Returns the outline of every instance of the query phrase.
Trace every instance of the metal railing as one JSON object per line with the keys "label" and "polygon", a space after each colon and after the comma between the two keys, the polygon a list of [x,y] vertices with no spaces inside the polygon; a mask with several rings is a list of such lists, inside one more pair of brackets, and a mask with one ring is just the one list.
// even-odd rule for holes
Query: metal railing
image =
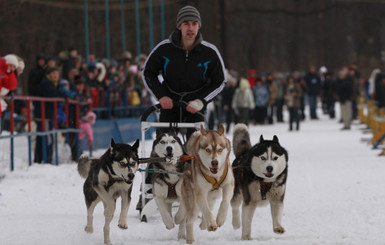
{"label": "metal railing", "polygon": [[[32,149],[31,136],[40,136],[53,135],[54,137],[55,160],[54,164],[59,165],[57,137],[58,133],[78,133],[82,131],[79,127],[79,107],[85,105],[89,106],[89,110],[93,109],[88,102],[82,102],[78,100],[74,100],[62,98],[51,98],[28,96],[0,96],[2,98],[8,101],[8,109],[10,116],[9,121],[10,119],[9,127],[10,135],[0,135],[0,140],[10,138],[10,170],[14,171],[14,137],[28,137],[28,164],[32,166]],[[19,100],[26,101],[27,109],[27,132],[15,134],[14,127],[14,100]],[[31,108],[31,101],[39,101],[40,103],[42,128],[41,132],[31,132],[32,113]],[[49,130],[45,128],[45,122],[47,121],[45,113],[45,102],[53,102],[53,130]],[[58,129],[57,104],[60,102],[64,102],[64,111],[66,115],[65,129]],[[69,124],[69,104],[75,104],[75,128],[68,128]],[[46,145],[45,138],[44,136],[42,141],[43,153],[43,161],[46,162]]]}

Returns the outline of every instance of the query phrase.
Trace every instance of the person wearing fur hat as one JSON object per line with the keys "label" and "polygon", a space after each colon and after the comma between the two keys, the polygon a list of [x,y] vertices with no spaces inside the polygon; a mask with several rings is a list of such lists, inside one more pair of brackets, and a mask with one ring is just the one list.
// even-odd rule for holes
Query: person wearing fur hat
{"label": "person wearing fur hat", "polygon": [[[200,114],[205,112],[206,105],[216,97],[222,90],[225,86],[226,82],[225,67],[221,56],[217,48],[212,44],[203,40],[200,30],[202,26],[201,17],[199,12],[194,6],[185,6],[179,10],[176,20],[176,28],[169,38],[159,43],[150,53],[144,65],[142,75],[143,80],[146,87],[159,102],[161,108],[159,122],[179,122],[181,118],[185,122],[197,122],[205,120]],[[182,101],[188,104],[185,109],[175,108],[174,101]],[[189,129],[187,133],[187,137],[192,134],[194,130]]]}

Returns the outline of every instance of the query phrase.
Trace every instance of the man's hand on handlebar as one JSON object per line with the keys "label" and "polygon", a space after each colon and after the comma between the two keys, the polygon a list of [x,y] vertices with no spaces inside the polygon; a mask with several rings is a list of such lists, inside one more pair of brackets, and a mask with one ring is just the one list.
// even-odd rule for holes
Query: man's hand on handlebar
{"label": "man's hand on handlebar", "polygon": [[172,109],[174,105],[173,106],[173,102],[171,98],[166,96],[163,97],[159,99],[159,104],[161,105],[162,109]]}
{"label": "man's hand on handlebar", "polygon": [[198,99],[196,99],[192,101],[189,101],[187,107],[186,105],[186,110],[191,113],[193,114],[198,112],[198,111],[202,110],[203,106],[204,106],[202,101]]}

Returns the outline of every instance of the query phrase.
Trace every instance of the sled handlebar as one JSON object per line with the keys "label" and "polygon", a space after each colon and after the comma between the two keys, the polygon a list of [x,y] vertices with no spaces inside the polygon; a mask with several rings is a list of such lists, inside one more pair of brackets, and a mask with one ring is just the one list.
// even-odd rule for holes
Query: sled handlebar
{"label": "sled handlebar", "polygon": [[[152,113],[161,109],[161,105],[160,104],[156,104],[145,110],[141,117],[141,122],[146,121],[149,115]],[[187,105],[187,103],[183,101],[173,101],[173,106],[181,108],[179,107],[185,108]]]}

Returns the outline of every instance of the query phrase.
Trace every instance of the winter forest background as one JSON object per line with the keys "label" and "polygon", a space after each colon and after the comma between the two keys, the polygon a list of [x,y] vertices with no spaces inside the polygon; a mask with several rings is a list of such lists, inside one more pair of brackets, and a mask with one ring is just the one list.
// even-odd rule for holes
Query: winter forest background
{"label": "winter forest background", "polygon": [[[319,67],[324,65],[331,71],[337,71],[341,66],[354,63],[360,68],[366,78],[374,68],[382,67],[385,56],[385,1],[379,0],[248,0],[138,0],[140,21],[141,52],[146,54],[150,52],[149,29],[149,5],[151,1],[153,20],[153,37],[155,46],[161,39],[160,5],[164,2],[165,20],[165,37],[169,35],[175,27],[175,20],[178,9],[187,3],[198,7],[202,17],[202,31],[204,39],[215,44],[222,54],[227,68],[243,72],[251,68],[261,71],[273,71],[290,72],[294,70],[305,71],[310,64]],[[36,55],[40,53],[54,55],[75,45],[84,58],[85,53],[84,0],[0,0],[0,55],[16,53],[26,60],[26,67],[19,86],[25,94],[27,75],[30,69],[34,67]],[[118,58],[122,56],[122,12],[126,39],[125,48],[136,56],[137,45],[136,36],[135,0],[109,0],[109,26],[111,57]],[[91,52],[99,58],[106,57],[106,41],[105,0],[88,0],[89,42]],[[124,3],[123,12],[120,6]]]}

